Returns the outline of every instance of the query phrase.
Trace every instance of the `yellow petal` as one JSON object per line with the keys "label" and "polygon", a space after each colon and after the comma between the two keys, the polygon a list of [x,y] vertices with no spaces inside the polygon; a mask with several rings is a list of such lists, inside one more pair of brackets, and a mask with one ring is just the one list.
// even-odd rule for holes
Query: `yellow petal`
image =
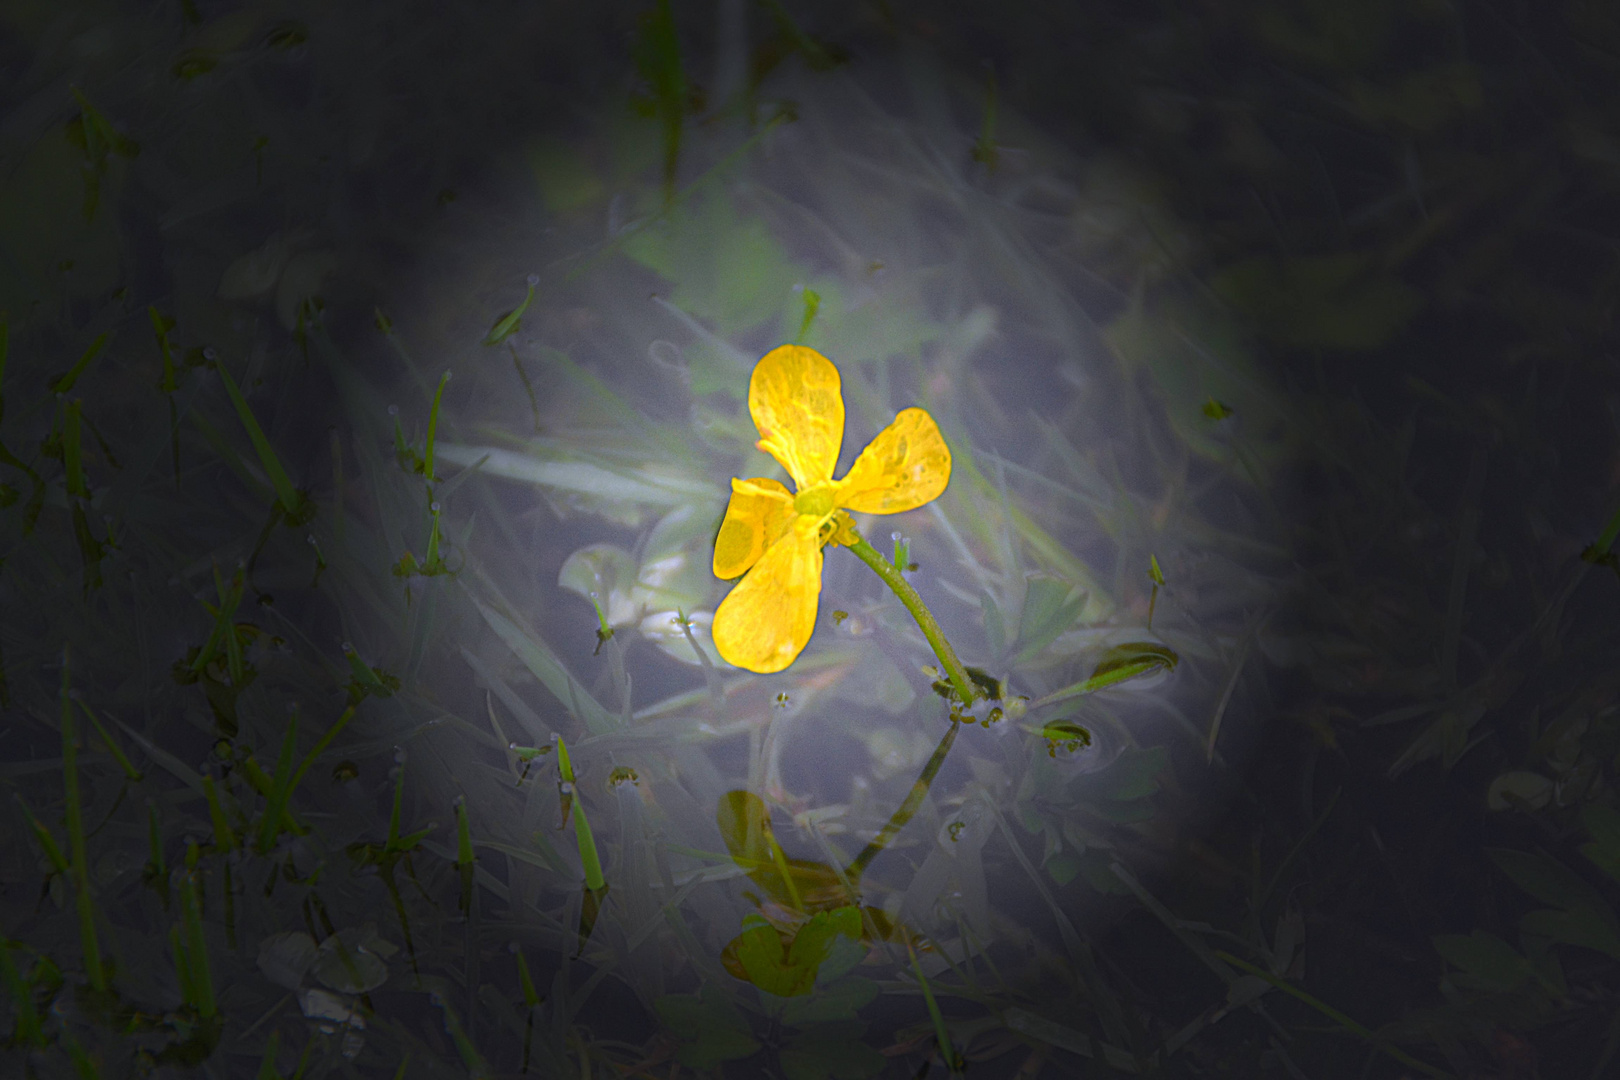
{"label": "yellow petal", "polygon": [[866,513],[895,513],[916,508],[938,497],[948,485],[951,468],[950,453],[932,417],[919,407],[903,410],[864,450],[839,485],[838,506]]}
{"label": "yellow petal", "polygon": [[745,578],[727,595],[715,613],[711,628],[711,637],[720,655],[730,664],[759,673],[773,673],[788,667],[808,643],[816,618],[821,581],[822,551],[814,535],[806,536],[791,528],[766,551]]}
{"label": "yellow petal", "polygon": [[795,517],[792,503],[793,495],[778,481],[766,477],[747,480],[732,479],[733,492],[715,542],[713,569],[715,576],[724,579],[736,578],[749,570],[767,549],[788,529]]}
{"label": "yellow petal", "polygon": [[756,366],[750,379],[749,410],[761,436],[758,446],[772,455],[790,474],[799,490],[830,479],[840,450],[844,424],[844,411],[839,373],[832,363],[813,349],[786,344],[765,355]]}

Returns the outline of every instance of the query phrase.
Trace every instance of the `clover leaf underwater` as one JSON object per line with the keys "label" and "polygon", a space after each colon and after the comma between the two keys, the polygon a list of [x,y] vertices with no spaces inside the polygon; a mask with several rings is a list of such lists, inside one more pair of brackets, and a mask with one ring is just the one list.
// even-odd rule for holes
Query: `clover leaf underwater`
{"label": "clover leaf underwater", "polygon": [[756,445],[773,456],[790,475],[796,491],[770,478],[732,479],[732,495],[715,544],[713,571],[722,580],[745,575],[716,610],[711,633],[720,655],[729,663],[761,674],[786,669],[806,646],[814,628],[821,585],[822,549],[827,544],[853,544],[859,540],[848,512],[891,514],[917,508],[938,497],[948,485],[952,458],[933,418],[923,408],[904,409],[861,453],[843,479],[831,478],[843,440],[844,410],[838,369],[815,349],[786,344],[763,356],[750,378],[749,410],[761,437]]}

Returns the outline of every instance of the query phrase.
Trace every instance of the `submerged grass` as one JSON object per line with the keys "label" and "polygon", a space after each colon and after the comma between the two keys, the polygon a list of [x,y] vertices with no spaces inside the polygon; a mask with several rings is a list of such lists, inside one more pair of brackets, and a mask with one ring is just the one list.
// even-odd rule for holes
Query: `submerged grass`
{"label": "submerged grass", "polygon": [[[64,648],[61,661],[60,713],[66,820],[69,846],[66,872],[72,877],[83,964],[91,989],[104,994],[110,985],[103,959],[97,924],[98,918],[97,906],[92,893],[81,796],[78,760],[78,741],[70,673],[70,652]],[[37,835],[48,835],[35,823]],[[53,862],[61,861],[61,854],[57,851]]]}

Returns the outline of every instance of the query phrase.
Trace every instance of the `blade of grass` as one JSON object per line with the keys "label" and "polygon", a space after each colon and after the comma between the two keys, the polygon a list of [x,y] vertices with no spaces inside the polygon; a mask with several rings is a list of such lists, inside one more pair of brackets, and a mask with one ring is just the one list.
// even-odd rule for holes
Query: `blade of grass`
{"label": "blade of grass", "polygon": [[70,370],[53,381],[49,387],[52,393],[59,395],[69,393],[91,362],[102,350],[108,341],[109,333],[104,332],[96,337]]}
{"label": "blade of grass", "polygon": [[68,649],[63,649],[60,697],[64,780],[66,795],[66,812],[69,837],[69,868],[75,886],[77,911],[84,959],[91,986],[98,992],[106,992],[108,984],[96,928],[96,913],[90,885],[77,762],[77,736],[70,678],[70,658]]}
{"label": "blade of grass", "polygon": [[571,674],[551,649],[542,640],[522,628],[505,615],[476,599],[475,604],[485,620],[524,665],[586,728],[591,735],[606,734],[621,728],[620,720],[607,711]]}
{"label": "blade of grass", "polygon": [[244,593],[246,584],[245,569],[239,565],[228,589],[224,584],[216,564],[214,568],[214,574],[219,603],[217,607],[204,604],[215,618],[210,634],[191,666],[194,672],[203,672],[223,644],[228,647],[228,640],[234,637],[233,618]]}
{"label": "blade of grass", "polygon": [[266,853],[271,849],[283,826],[283,813],[287,806],[291,791],[299,711],[296,703],[290,711],[287,729],[285,734],[268,795],[260,828],[258,847],[261,853]]}
{"label": "blade of grass", "polygon": [[215,367],[263,466],[271,481],[283,510],[289,517],[297,518],[303,510],[304,497],[296,490],[264,432],[233,378],[223,363],[215,363]]}
{"label": "blade of grass", "polygon": [[1057,903],[1039,872],[1026,855],[1005,816],[993,800],[987,799],[983,803],[995,817],[996,823],[1016,861],[1034,886],[1053,917],[1066,951],[1078,966],[1083,983],[1097,1010],[1105,1033],[1112,1042],[1127,1047],[1131,1041],[1118,996],[1108,987],[1089,945],[1079,935],[1068,916]]}
{"label": "blade of grass", "polygon": [[211,1019],[218,1013],[206,944],[203,934],[195,873],[183,875],[181,889],[184,954],[194,999],[192,1004],[203,1019]]}
{"label": "blade of grass", "polygon": [[200,775],[168,751],[157,746],[123,721],[118,721],[119,725],[135,742],[139,744],[149,757],[178,779],[184,783],[200,796],[203,791]]}
{"label": "blade of grass", "polygon": [[65,404],[62,439],[62,446],[66,489],[69,494],[82,498],[88,498],[89,492],[84,477],[82,462],[82,402],[77,398]]}
{"label": "blade of grass", "polygon": [[138,782],[143,778],[143,774],[135,768],[121,748],[112,738],[106,727],[81,695],[75,694],[74,699],[88,718],[129,781]]}
{"label": "blade of grass", "polygon": [[447,371],[442,375],[434,395],[431,407],[423,460],[424,476],[430,484],[436,481],[434,465],[436,435],[443,393],[446,385],[451,378],[451,373]]}
{"label": "blade of grass", "polygon": [[163,373],[157,388],[165,395],[169,416],[169,426],[172,467],[176,488],[180,487],[180,449],[178,419],[178,407],[174,396],[179,387],[173,352],[173,345],[168,334],[173,327],[173,321],[165,317],[153,306],[149,306],[148,311],[162,359]]}
{"label": "blade of grass", "polygon": [[13,1025],[12,1042],[36,1049],[41,1049],[47,1045],[40,1016],[33,999],[32,989],[16,966],[12,953],[17,944],[9,940],[0,939],[0,978],[14,1002],[16,1011]]}
{"label": "blade of grass", "polygon": [[46,858],[55,873],[65,875],[69,873],[69,863],[54,837],[45,826],[33,813],[20,793],[14,793],[14,800],[22,811]]}
{"label": "blade of grass", "polygon": [[283,1080],[275,1064],[279,1049],[279,1032],[272,1030],[267,1041],[266,1049],[256,1076],[256,1080]]}
{"label": "blade of grass", "polygon": [[[43,508],[45,489],[43,481],[34,469],[19,459],[0,442],[0,462],[23,472],[29,478],[32,490],[24,511],[24,535],[31,532]],[[4,375],[9,352],[9,321],[5,313],[0,312],[0,420],[4,414]],[[0,674],[0,690],[4,689],[3,674]]]}
{"label": "blade of grass", "polygon": [[1342,786],[1334,792],[1327,805],[1293,846],[1279,865],[1256,902],[1254,910],[1257,916],[1261,914],[1287,869],[1332,813],[1344,790]]}
{"label": "blade of grass", "polygon": [[1253,620],[1245,634],[1212,718],[1206,745],[1206,763],[1213,763],[1216,746],[1225,712],[1264,619]]}
{"label": "blade of grass", "polygon": [[[1096,672],[1089,678],[1060,689],[1029,703],[1028,708],[1033,709],[1061,702],[1076,697],[1096,692],[1162,668],[1174,670],[1180,658],[1172,651],[1151,641],[1114,647],[1099,663]],[[1137,654],[1134,658],[1126,656],[1122,650],[1132,650]]]}
{"label": "blade of grass", "polygon": [[928,981],[921,968],[909,935],[906,940],[907,951],[913,971],[917,978],[935,1033],[938,1048],[951,1076],[955,1077],[961,1074],[965,1063],[952,1044],[946,1024]]}
{"label": "blade of grass", "polygon": [[532,1039],[535,1013],[542,1000],[536,989],[520,944],[514,940],[509,948],[516,960],[520,987],[526,1007],[522,1057],[519,1074],[527,1074],[531,1055]]}
{"label": "blade of grass", "polygon": [[460,881],[459,909],[463,915],[468,915],[471,910],[475,861],[466,806],[466,795],[458,795],[453,803],[457,826],[457,858],[455,864],[459,873]]}
{"label": "blade of grass", "polygon": [[224,853],[235,849],[236,837],[223,808],[213,777],[205,773],[202,778],[202,784],[209,809],[216,851]]}
{"label": "blade of grass", "polygon": [[384,847],[385,853],[400,850],[400,832],[401,826],[406,754],[403,748],[396,747],[395,756],[396,763],[394,772],[395,788],[390,814],[389,825]]}
{"label": "blade of grass", "polygon": [[76,1038],[64,1032],[63,1037],[78,1080],[100,1080],[101,1073],[96,1061]]}
{"label": "blade of grass", "polygon": [[[594,892],[606,888],[595,839],[585,815],[582,801],[575,791],[571,807],[580,857],[584,868],[587,889]],[[563,739],[557,736],[558,770],[562,781],[572,789],[578,788],[569,755]]]}
{"label": "blade of grass", "polygon": [[1262,968],[1242,960],[1223,950],[1215,950],[1215,956],[1269,983],[1327,1017],[1348,1031],[1371,1043],[1375,1048],[1405,1065],[1439,1080],[1454,1080],[1452,1074],[1411,1056],[1346,1015],[1296,987],[1286,980]]}
{"label": "blade of grass", "polygon": [[1238,976],[1217,958],[1217,954],[1199,937],[1185,928],[1179,919],[1140,884],[1137,880],[1122,864],[1114,862],[1109,869],[1165,927],[1191,952],[1226,985],[1230,986],[1238,981]]}
{"label": "blade of grass", "polygon": [[354,716],[358,705],[350,705],[346,709],[303,759],[288,786],[288,798],[314,763]]}
{"label": "blade of grass", "polygon": [[527,282],[527,292],[524,299],[517,308],[505,314],[494,323],[483,341],[486,346],[499,344],[516,332],[520,325],[522,317],[534,300],[535,288],[538,283],[538,279]]}

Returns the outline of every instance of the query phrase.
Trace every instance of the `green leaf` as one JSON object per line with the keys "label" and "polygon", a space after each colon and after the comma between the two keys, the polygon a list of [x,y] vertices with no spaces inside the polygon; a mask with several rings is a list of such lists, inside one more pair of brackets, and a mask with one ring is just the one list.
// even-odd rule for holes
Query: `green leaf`
{"label": "green leaf", "polygon": [[1135,642],[1122,644],[1109,649],[1098,662],[1090,677],[1046,695],[1031,703],[1029,708],[1037,708],[1096,692],[1142,676],[1146,676],[1162,671],[1174,671],[1180,656],[1166,646],[1153,642]]}
{"label": "green leaf", "polygon": [[883,1071],[887,1059],[860,1040],[866,1026],[856,1020],[824,1025],[796,1034],[780,1052],[780,1064],[787,1080],[866,1080]]}
{"label": "green leaf", "polygon": [[737,939],[736,955],[754,985],[769,993],[784,997],[808,994],[813,986],[817,972],[815,967],[794,963],[778,929],[758,915],[752,913],[744,918],[744,929]]}
{"label": "green leaf", "polygon": [[1614,808],[1596,803],[1590,803],[1583,809],[1583,822],[1593,840],[1583,845],[1580,850],[1584,856],[1611,878],[1620,881],[1620,812]]}
{"label": "green leaf", "polygon": [[858,942],[861,932],[861,916],[858,907],[848,905],[836,909],[818,912],[800,927],[789,943],[781,931],[756,913],[744,918],[744,930],[735,941],[735,954],[752,982],[761,989],[778,996],[793,997],[810,994],[815,985],[821,965],[830,957],[839,936]]}
{"label": "green leaf", "polygon": [[1490,849],[1488,853],[1494,863],[1521,888],[1536,898],[1564,910],[1586,909],[1605,910],[1609,907],[1594,887],[1563,864],[1547,856],[1508,849]]}
{"label": "green leaf", "polygon": [[1529,961],[1509,944],[1496,936],[1476,929],[1471,935],[1438,935],[1432,941],[1443,959],[1460,970],[1461,975],[1453,980],[1467,988],[1495,992],[1506,992],[1515,988],[1533,973]]}
{"label": "green leaf", "polygon": [[486,346],[499,344],[519,329],[522,317],[532,303],[535,295],[535,285],[530,283],[525,298],[518,307],[502,316],[494,323],[483,342]]}
{"label": "green leaf", "polygon": [[1620,959],[1620,933],[1613,924],[1612,912],[1606,913],[1583,908],[1567,911],[1542,910],[1529,913],[1522,919],[1521,926],[1525,933],[1538,935],[1562,943],[1580,946],[1602,952],[1613,958]]}
{"label": "green leaf", "polygon": [[860,909],[852,904],[830,910],[817,912],[798,931],[788,952],[790,964],[818,969],[829,957],[837,938],[841,936],[857,941],[861,938],[862,924]]}
{"label": "green leaf", "polygon": [[993,656],[1000,657],[1006,651],[1007,645],[1005,623],[999,606],[989,592],[981,590],[980,601],[983,623],[987,642]]}
{"label": "green leaf", "polygon": [[1533,810],[1545,807],[1551,799],[1554,785],[1550,779],[1534,772],[1515,770],[1498,775],[1489,786],[1487,793],[1487,807],[1492,810],[1501,811],[1523,806]]}
{"label": "green leaf", "polygon": [[1179,656],[1166,646],[1152,642],[1138,642],[1119,645],[1112,648],[1099,660],[1090,681],[1106,685],[1147,674],[1161,669],[1173,670],[1179,661]]}
{"label": "green leaf", "polygon": [[787,858],[773,835],[769,809],[758,796],[748,791],[734,790],[724,794],[717,805],[716,821],[723,840],[734,861],[748,872],[748,876],[775,900],[795,911],[805,911],[804,893],[824,895],[841,888],[836,871],[825,863]]}
{"label": "green leaf", "polygon": [[[833,1021],[854,1019],[858,1011],[877,997],[880,991],[879,985],[873,980],[861,978],[849,978],[831,986],[824,986],[812,994],[786,1003],[781,1014],[783,1022],[795,1026],[805,1026]],[[830,964],[823,963],[823,982]],[[837,941],[848,940],[841,937]]]}
{"label": "green leaf", "polygon": [[752,328],[781,313],[793,297],[792,286],[803,274],[760,220],[740,217],[723,192],[688,198],[663,218],[625,239],[623,251],[674,284],[670,302],[691,315],[711,321],[714,331],[724,337]]}
{"label": "green leaf", "polygon": [[667,995],[656,1000],[654,1006],[662,1022],[683,1041],[676,1055],[682,1063],[694,1069],[711,1069],[722,1062],[749,1057],[759,1049],[759,1044],[752,1036],[746,1023],[733,1006],[711,986],[705,985],[699,995]]}
{"label": "green leaf", "polygon": [[1086,797],[1123,801],[1140,799],[1155,793],[1159,787],[1156,776],[1168,766],[1168,752],[1163,746],[1146,749],[1127,749],[1104,769],[1075,780],[1075,788]]}
{"label": "green leaf", "polygon": [[1013,661],[1015,665],[1026,662],[1076,621],[1089,598],[1086,593],[1063,579],[1042,573],[1028,575],[1015,648],[1019,650]]}
{"label": "green leaf", "polygon": [[1492,859],[1521,889],[1558,909],[1530,912],[1522,921],[1523,930],[1557,941],[1594,949],[1620,959],[1620,920],[1594,887],[1567,867],[1548,856],[1503,849],[1494,849],[1489,852]]}
{"label": "green leaf", "polygon": [[631,553],[616,545],[598,542],[579,549],[567,558],[559,572],[558,585],[587,599],[596,599],[605,613],[610,627],[632,624],[642,613],[629,596],[636,583],[637,567]]}

